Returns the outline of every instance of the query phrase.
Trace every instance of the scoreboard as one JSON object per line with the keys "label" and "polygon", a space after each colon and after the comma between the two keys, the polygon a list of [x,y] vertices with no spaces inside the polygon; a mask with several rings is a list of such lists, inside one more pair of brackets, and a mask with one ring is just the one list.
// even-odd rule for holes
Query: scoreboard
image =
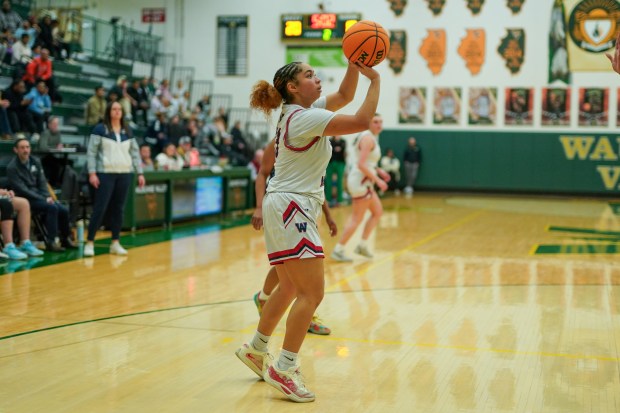
{"label": "scoreboard", "polygon": [[361,13],[314,13],[312,14],[285,14],[281,16],[281,40],[287,43],[300,45],[304,44],[331,44],[340,43],[347,29],[360,20],[361,20]]}

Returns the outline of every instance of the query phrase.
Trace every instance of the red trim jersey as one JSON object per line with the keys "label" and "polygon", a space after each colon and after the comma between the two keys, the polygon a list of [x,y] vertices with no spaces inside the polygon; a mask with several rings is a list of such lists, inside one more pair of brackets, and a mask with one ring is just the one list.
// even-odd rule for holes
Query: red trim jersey
{"label": "red trim jersey", "polygon": [[304,108],[298,105],[284,105],[277,127],[275,147],[276,157],[274,169],[275,173],[269,182],[267,193],[284,192],[306,195],[316,199],[322,205],[324,198],[324,178],[327,165],[331,157],[332,149],[329,139],[322,138],[324,130],[336,113],[324,109],[326,105],[326,97],[321,97],[309,108]]}

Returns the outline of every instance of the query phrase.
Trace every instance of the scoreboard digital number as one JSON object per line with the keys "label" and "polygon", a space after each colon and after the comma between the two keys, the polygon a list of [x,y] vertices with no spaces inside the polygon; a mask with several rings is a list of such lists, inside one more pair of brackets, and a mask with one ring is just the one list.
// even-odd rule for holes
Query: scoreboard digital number
{"label": "scoreboard digital number", "polygon": [[340,43],[347,29],[360,20],[361,20],[361,13],[315,13],[311,14],[286,14],[281,16],[281,38],[285,43],[302,44],[321,44]]}

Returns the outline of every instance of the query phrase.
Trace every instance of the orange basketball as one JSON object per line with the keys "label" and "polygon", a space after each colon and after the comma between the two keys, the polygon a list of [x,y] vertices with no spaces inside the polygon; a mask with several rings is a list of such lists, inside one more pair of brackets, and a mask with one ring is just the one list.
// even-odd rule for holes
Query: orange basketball
{"label": "orange basketball", "polygon": [[390,43],[388,32],[379,24],[375,22],[367,20],[363,20],[356,23],[347,30],[342,41],[342,48],[347,60],[359,62],[369,67],[375,66],[383,61],[386,57],[389,51]]}

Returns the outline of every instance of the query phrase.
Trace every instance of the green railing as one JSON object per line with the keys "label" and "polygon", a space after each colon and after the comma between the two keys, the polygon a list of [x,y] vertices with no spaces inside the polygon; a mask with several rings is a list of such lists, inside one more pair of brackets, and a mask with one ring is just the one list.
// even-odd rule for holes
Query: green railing
{"label": "green railing", "polygon": [[88,16],[75,17],[81,19],[81,42],[84,53],[99,58],[103,58],[114,61],[125,59],[135,62],[140,62],[152,64],[156,64],[156,59],[162,38],[148,33],[140,32],[119,24],[113,21],[106,21]]}

